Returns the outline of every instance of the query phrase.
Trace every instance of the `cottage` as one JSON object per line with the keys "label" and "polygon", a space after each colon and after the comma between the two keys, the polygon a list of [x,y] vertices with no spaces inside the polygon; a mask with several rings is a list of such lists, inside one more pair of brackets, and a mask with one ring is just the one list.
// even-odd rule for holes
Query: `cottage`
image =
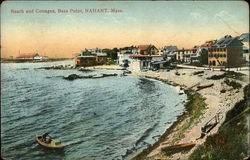
{"label": "cottage", "polygon": [[143,55],[159,55],[158,52],[160,51],[153,45],[139,45],[138,48],[138,54]]}
{"label": "cottage", "polygon": [[226,35],[220,39],[208,49],[208,65],[211,67],[238,67],[242,65],[243,59],[243,52],[242,48],[243,44],[239,38],[240,37],[233,37],[229,35]]}
{"label": "cottage", "polygon": [[76,57],[75,56],[74,62],[75,60],[75,67],[78,67],[83,66],[83,67],[96,65],[97,64],[96,60],[96,56],[88,55],[80,55]]}
{"label": "cottage", "polygon": [[129,70],[134,71],[144,71],[149,70],[158,69],[163,66],[166,62],[163,57],[159,54],[159,50],[153,45],[139,45],[136,54],[135,53],[129,56],[130,61]]}
{"label": "cottage", "polygon": [[82,53],[74,58],[75,66],[75,67],[79,67],[81,66],[85,67],[89,66],[100,65],[105,64],[107,61],[107,54],[102,52],[102,51],[98,49],[92,50],[85,49]]}
{"label": "cottage", "polygon": [[131,61],[130,70],[138,72],[138,71],[142,71],[152,69],[152,65],[154,62],[158,62],[163,61],[163,57],[159,55],[130,55]]}

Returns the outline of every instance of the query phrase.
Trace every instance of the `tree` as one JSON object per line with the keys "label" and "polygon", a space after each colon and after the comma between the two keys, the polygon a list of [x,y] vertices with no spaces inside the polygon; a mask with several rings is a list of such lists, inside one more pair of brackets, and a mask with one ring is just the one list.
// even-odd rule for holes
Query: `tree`
{"label": "tree", "polygon": [[206,65],[208,64],[208,50],[204,49],[202,49],[201,54],[201,64]]}

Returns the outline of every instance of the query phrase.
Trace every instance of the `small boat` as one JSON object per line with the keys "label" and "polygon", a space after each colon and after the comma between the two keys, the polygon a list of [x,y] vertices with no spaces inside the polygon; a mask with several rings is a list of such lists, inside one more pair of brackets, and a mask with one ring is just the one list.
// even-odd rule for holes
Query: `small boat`
{"label": "small boat", "polygon": [[62,145],[61,142],[53,139],[50,139],[52,140],[48,143],[47,143],[42,140],[42,136],[35,136],[37,142],[42,146],[47,148],[56,149],[63,149],[64,147],[63,143]]}
{"label": "small boat", "polygon": [[194,142],[190,143],[187,143],[174,145],[165,147],[162,148],[163,151],[168,152],[181,152],[181,151],[190,149],[196,145],[196,143],[192,143]]}
{"label": "small boat", "polygon": [[211,84],[205,85],[201,85],[197,86],[197,90],[200,90],[206,88],[211,87],[215,84],[212,83]]}

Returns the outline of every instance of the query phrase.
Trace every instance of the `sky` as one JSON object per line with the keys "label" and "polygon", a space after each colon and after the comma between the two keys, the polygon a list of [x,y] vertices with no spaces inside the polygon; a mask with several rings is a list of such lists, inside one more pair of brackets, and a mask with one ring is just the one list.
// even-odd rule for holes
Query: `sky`
{"label": "sky", "polygon": [[[40,55],[52,57],[63,57],[68,58],[72,57],[86,48],[119,48],[127,46],[136,45],[152,44],[159,48],[170,45],[176,45],[179,49],[184,48],[191,48],[196,45],[200,45],[209,40],[218,39],[226,35],[239,36],[240,34],[249,32],[249,7],[247,3],[243,1],[41,1],[37,2],[31,1],[8,1],[1,4],[1,57],[7,58],[11,56],[15,57],[20,54],[27,53],[34,53],[38,52]],[[86,12],[95,9],[108,9],[105,13]],[[54,13],[41,13],[41,10],[54,10]],[[59,13],[57,9],[68,10],[68,13]],[[84,11],[79,13],[74,13],[69,10],[77,10],[75,9]],[[121,12],[111,12],[111,9],[119,10]],[[27,10],[33,10],[33,13],[26,13]]]}

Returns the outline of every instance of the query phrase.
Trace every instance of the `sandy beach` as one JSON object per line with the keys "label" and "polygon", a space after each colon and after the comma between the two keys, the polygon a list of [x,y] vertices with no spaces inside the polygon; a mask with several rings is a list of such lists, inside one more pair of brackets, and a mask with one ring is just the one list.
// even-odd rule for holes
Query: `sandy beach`
{"label": "sandy beach", "polygon": [[123,67],[121,67],[117,65],[100,65],[96,66],[84,67],[84,69],[100,69],[115,70],[123,70]]}
{"label": "sandy beach", "polygon": [[[234,80],[243,86],[239,89],[235,89],[222,82],[226,79],[224,78],[216,80],[209,80],[206,78],[216,75],[222,75],[224,72],[216,70],[213,71],[209,70],[205,70],[201,68],[186,68],[184,69],[178,69],[179,75],[174,74],[178,70],[172,70],[168,72],[165,71],[161,72],[154,72],[150,71],[146,72],[141,72],[133,73],[134,76],[144,77],[151,78],[161,80],[167,80],[171,84],[176,84],[184,89],[192,88],[196,92],[197,92],[205,98],[206,107],[196,123],[191,125],[186,129],[184,133],[180,133],[180,131],[185,124],[188,119],[188,117],[177,123],[177,125],[167,134],[163,138],[164,140],[157,145],[146,152],[144,151],[133,159],[147,159],[152,160],[169,159],[173,160],[182,159],[188,159],[189,155],[196,149],[199,144],[203,144],[205,141],[207,136],[216,133],[219,127],[220,127],[224,120],[228,111],[233,108],[235,104],[243,98],[243,89],[249,82],[249,70],[245,69],[237,72],[245,73],[242,80]],[[162,153],[161,148],[175,144],[189,143],[194,142],[197,144],[190,151],[183,153],[178,153],[168,156]],[[220,121],[204,138],[198,139],[201,135],[201,129],[208,121],[214,117],[218,113],[220,113]],[[211,87],[202,89],[197,91],[196,85],[205,85],[207,84],[215,84]],[[198,71],[204,71],[204,73],[195,75],[193,74]],[[226,90],[226,93],[221,93],[221,90]],[[183,134],[180,139],[180,134]]]}

